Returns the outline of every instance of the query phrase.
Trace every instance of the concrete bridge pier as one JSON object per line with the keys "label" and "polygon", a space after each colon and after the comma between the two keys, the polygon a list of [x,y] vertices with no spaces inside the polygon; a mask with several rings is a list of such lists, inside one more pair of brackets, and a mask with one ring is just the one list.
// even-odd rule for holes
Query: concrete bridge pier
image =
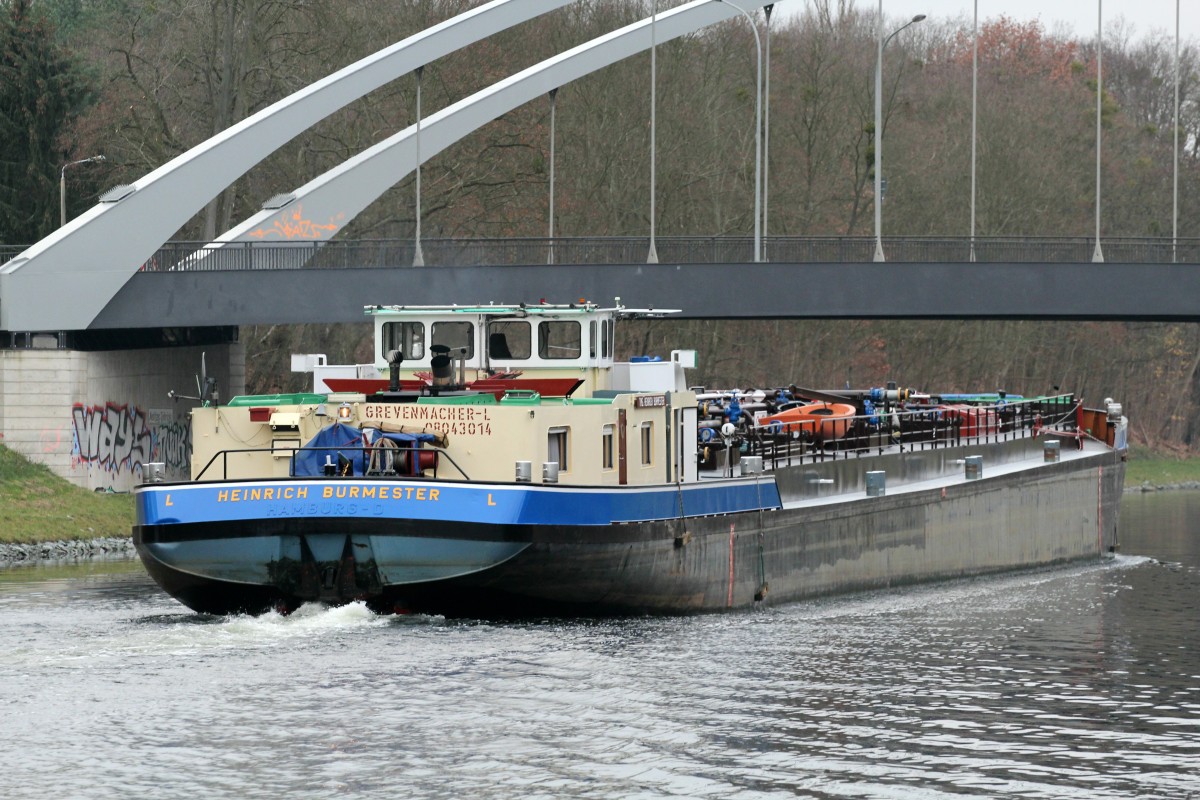
{"label": "concrete bridge pier", "polygon": [[208,376],[215,378],[222,403],[245,389],[245,354],[234,327],[194,329],[0,334],[9,340],[0,339],[0,442],[79,486],[94,490],[128,491],[136,482],[140,465],[153,461],[166,463],[168,479],[189,478],[191,447],[188,413],[196,401],[169,399],[168,391],[195,397],[203,353]]}

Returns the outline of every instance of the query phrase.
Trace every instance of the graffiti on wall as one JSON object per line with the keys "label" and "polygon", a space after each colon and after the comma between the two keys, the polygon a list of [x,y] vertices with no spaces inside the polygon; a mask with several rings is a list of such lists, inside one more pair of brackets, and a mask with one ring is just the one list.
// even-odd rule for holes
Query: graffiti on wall
{"label": "graffiti on wall", "polygon": [[152,460],[153,438],[144,412],[138,407],[108,402],[102,405],[85,406],[79,403],[74,405],[72,415],[77,456],[82,462],[90,466],[97,466],[106,471],[118,475],[125,471],[132,473],[136,468]]}
{"label": "graffiti on wall", "polygon": [[153,461],[164,463],[168,471],[182,472],[187,473],[190,469],[191,448],[190,427],[186,420],[176,420],[172,411],[149,409],[148,420],[151,427],[153,443]]}
{"label": "graffiti on wall", "polygon": [[170,411],[152,410],[147,412],[135,405],[107,402],[102,405],[74,404],[72,411],[73,439],[73,456],[89,467],[97,467],[115,476],[125,473],[134,474],[143,464],[155,461],[164,462],[169,470],[186,470],[190,457],[190,434],[186,423],[177,422]]}
{"label": "graffiti on wall", "polygon": [[40,430],[39,441],[41,452],[47,454],[59,452],[66,446],[71,446],[75,451],[73,426],[71,422],[65,422],[55,427],[47,427]]}

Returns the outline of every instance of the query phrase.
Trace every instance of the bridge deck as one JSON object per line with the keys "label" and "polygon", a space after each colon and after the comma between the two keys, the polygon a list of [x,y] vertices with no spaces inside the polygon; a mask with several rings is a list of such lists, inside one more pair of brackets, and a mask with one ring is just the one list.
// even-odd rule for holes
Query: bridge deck
{"label": "bridge deck", "polygon": [[683,308],[683,318],[1050,319],[1200,321],[1200,269],[1197,265],[1138,263],[981,263],[959,262],[758,263],[728,262],[704,264],[541,265],[261,270],[141,272],[134,276],[95,319],[92,329],[150,327],[352,322],[364,321],[363,306],[374,304],[426,304],[536,301],[567,302],[582,298],[606,304],[617,296],[629,307]]}

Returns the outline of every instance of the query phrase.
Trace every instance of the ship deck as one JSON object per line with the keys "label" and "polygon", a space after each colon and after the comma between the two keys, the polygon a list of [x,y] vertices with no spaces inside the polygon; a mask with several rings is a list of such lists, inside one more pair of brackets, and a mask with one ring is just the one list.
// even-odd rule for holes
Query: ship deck
{"label": "ship deck", "polygon": [[[1065,446],[1060,450],[1058,462],[1047,462],[1042,451],[1038,449],[1029,456],[1004,462],[990,463],[985,459],[981,477],[987,478],[1013,474],[1025,471],[1052,468],[1055,464],[1089,458],[1111,451],[1104,443],[1085,438],[1083,449],[1077,449],[1072,446]],[[934,477],[919,480],[888,482],[885,489],[886,495],[893,496],[920,492],[965,484],[978,479],[966,477],[965,464],[962,459],[956,459],[952,462],[955,469]],[[864,497],[864,490],[857,486],[852,489],[841,491],[831,491],[827,494],[782,502],[782,509],[813,507],[842,503]],[[897,449],[893,454],[900,454]]]}

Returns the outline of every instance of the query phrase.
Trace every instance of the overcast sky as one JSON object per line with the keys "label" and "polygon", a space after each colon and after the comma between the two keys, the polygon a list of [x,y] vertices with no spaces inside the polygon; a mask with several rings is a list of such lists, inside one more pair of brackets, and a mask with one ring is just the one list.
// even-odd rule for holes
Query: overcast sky
{"label": "overcast sky", "polygon": [[[1152,31],[1159,31],[1174,37],[1177,0],[977,0],[980,22],[1003,15],[1019,21],[1039,19],[1048,32],[1054,32],[1060,23],[1081,38],[1094,38],[1097,27],[1099,2],[1101,1],[1105,26],[1121,18],[1133,27],[1134,38]],[[932,19],[965,19],[969,25],[974,13],[975,0],[884,0],[883,7],[886,19],[905,19],[924,12]],[[1200,41],[1200,3],[1196,0],[1178,0],[1180,11],[1180,30],[1183,40]],[[802,8],[804,0],[781,0],[778,9]],[[857,0],[859,7],[869,10],[878,9],[878,0]]]}

